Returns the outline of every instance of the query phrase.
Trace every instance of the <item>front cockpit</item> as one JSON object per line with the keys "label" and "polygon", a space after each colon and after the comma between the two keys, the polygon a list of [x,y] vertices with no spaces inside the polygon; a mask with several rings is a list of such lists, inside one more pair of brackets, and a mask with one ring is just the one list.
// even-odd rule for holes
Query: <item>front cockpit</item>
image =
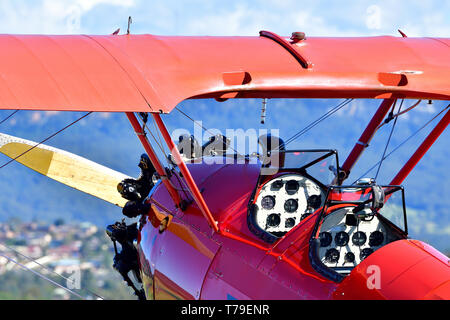
{"label": "front cockpit", "polygon": [[296,150],[272,153],[262,166],[258,182],[249,206],[248,225],[252,232],[267,242],[272,243],[290,231],[304,219],[323,206],[328,186],[335,180],[338,163],[336,150]]}

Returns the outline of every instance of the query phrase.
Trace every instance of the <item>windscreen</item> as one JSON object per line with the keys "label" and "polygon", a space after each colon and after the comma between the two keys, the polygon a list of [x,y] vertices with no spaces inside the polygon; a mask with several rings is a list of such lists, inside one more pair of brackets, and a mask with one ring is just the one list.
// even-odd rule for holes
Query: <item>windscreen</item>
{"label": "windscreen", "polygon": [[[398,186],[381,186],[384,194],[384,202],[382,208],[378,209],[377,212],[396,226],[405,232],[407,231],[406,211],[404,201],[404,193],[402,188]],[[350,203],[360,205],[364,204],[371,205],[373,202],[373,194],[372,186],[349,186],[347,187],[332,187],[328,194],[326,202],[326,207],[329,207],[333,205],[344,203]]]}
{"label": "windscreen", "polygon": [[292,151],[272,152],[269,157],[263,160],[261,175],[273,175],[281,171],[292,170],[309,175],[320,182],[324,185],[328,185],[336,183],[338,161],[337,152],[334,150],[290,150]]}

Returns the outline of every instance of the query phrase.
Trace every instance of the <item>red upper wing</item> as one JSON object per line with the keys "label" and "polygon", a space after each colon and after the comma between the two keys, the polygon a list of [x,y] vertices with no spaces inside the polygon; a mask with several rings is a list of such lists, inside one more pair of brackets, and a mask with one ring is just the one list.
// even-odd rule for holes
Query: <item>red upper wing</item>
{"label": "red upper wing", "polygon": [[450,99],[450,87],[448,83],[450,72],[450,39],[384,37],[344,38],[308,38],[295,44],[289,44],[312,64],[309,68],[303,68],[290,52],[276,42],[266,37],[177,37],[142,35],[102,36],[84,36],[0,35],[0,109],[64,110],[81,111],[157,111],[170,112],[177,104],[185,99],[211,97],[219,98],[248,97],[377,98],[391,97],[433,99]]}

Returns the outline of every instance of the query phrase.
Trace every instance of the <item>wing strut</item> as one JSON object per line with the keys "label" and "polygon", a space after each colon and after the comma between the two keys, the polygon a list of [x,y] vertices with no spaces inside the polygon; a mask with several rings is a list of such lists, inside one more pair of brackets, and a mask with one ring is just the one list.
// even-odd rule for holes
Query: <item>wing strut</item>
{"label": "wing strut", "polygon": [[152,163],[169,193],[177,207],[180,207],[181,203],[181,199],[179,193],[176,191],[167,178],[167,174],[164,167],[161,164],[154,150],[149,142],[146,137],[142,127],[140,126],[139,122],[133,112],[126,112],[126,116],[127,116],[136,134],[148,155]]}
{"label": "wing strut", "polygon": [[389,185],[400,185],[429,149],[446,128],[450,121],[450,110],[449,110],[430,133],[427,137],[418,148],[408,161],[394,178]]}
{"label": "wing strut", "polygon": [[181,172],[192,195],[199,208],[211,227],[212,227],[214,231],[218,232],[219,230],[217,223],[214,219],[207,205],[194,180],[189,170],[183,160],[177,148],[171,138],[170,135],[159,114],[155,113],[151,113],[173,157]]}
{"label": "wing strut", "polygon": [[341,171],[344,175],[340,180],[341,184],[349,175],[351,170],[373,137],[379,126],[386,115],[389,111],[396,99],[384,99],[383,101],[369,123],[359,139],[356,143],[343,165]]}

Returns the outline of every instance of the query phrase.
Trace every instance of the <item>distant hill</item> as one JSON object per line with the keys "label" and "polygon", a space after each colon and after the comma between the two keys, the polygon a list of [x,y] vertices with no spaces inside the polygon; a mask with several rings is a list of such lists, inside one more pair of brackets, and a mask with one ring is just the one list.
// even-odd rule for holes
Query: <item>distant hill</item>
{"label": "distant hill", "polygon": [[[0,170],[0,206],[2,219],[13,216],[20,216],[23,220],[34,219],[52,221],[61,216],[68,221],[90,221],[100,226],[104,226],[123,217],[119,208],[50,180],[16,163],[12,163]],[[405,181],[406,197],[410,219],[409,225],[412,237],[425,240],[442,251],[450,250],[450,198],[445,196],[450,193],[449,150],[450,134],[447,130],[439,139]],[[298,100],[283,99],[269,100],[265,125],[260,124],[261,100],[251,99],[220,102],[205,100],[194,100],[183,102],[179,107],[193,118],[202,121],[203,127],[219,129],[223,134],[227,128],[256,129],[278,129],[282,138],[287,139],[337,104],[339,100],[318,100],[314,99]],[[50,140],[47,144],[72,152],[132,176],[140,174],[136,163],[143,150],[123,113],[95,113]],[[343,162],[381,101],[358,100],[353,102],[290,144],[289,148],[303,149],[316,148],[332,148],[338,150],[341,162]],[[43,112],[21,111],[0,126],[0,131],[27,139],[39,141],[60,129],[84,113],[74,112]],[[422,102],[418,107],[398,120],[388,151],[399,144],[435,114],[444,106],[444,102],[435,102],[432,106]],[[432,127],[425,130],[384,161],[377,180],[381,184],[387,184],[423,140]],[[347,182],[351,183],[381,158],[391,127],[392,123],[381,128],[360,160]],[[193,123],[177,111],[162,116],[171,132],[179,127],[194,133]],[[0,120],[7,116],[12,111],[0,111]],[[0,154],[0,165],[9,159]],[[411,105],[415,101],[405,101],[404,108]],[[374,169],[368,176],[376,175]]]}

